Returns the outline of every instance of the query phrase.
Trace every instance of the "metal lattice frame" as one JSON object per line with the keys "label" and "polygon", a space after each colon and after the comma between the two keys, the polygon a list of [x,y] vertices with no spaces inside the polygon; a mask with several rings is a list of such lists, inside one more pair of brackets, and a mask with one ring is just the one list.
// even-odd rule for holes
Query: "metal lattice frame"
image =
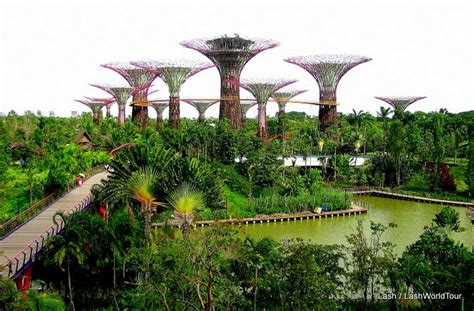
{"label": "metal lattice frame", "polygon": [[156,123],[157,121],[157,127],[158,129],[162,127],[163,121],[163,113],[165,109],[169,106],[169,100],[153,100],[155,101],[150,101],[150,106],[154,108],[157,114]]}
{"label": "metal lattice frame", "polygon": [[289,100],[290,100],[298,95],[307,91],[308,90],[285,90],[287,91],[276,92],[271,95],[272,99],[278,104],[280,113],[285,113],[285,107]]}
{"label": "metal lattice frame", "polygon": [[405,111],[408,106],[419,100],[426,98],[426,96],[405,96],[383,97],[378,97],[376,96],[375,98],[383,101],[387,103],[393,107],[395,111],[401,111],[401,112]]}
{"label": "metal lattice frame", "polygon": [[280,79],[256,79],[254,80],[246,80],[240,83],[240,87],[241,87],[251,93],[254,97],[257,103],[258,107],[258,115],[257,119],[258,123],[258,127],[257,136],[265,139],[268,135],[266,107],[268,100],[272,95],[274,93],[280,89],[288,85],[296,82],[298,80]]}
{"label": "metal lattice frame", "polygon": [[185,102],[189,104],[195,108],[198,112],[199,113],[198,122],[203,123],[205,119],[205,112],[213,105],[220,101],[218,100],[182,100]]}
{"label": "metal lattice frame", "polygon": [[337,100],[336,93],[338,84],[341,78],[351,69],[360,64],[370,61],[371,58],[355,55],[341,55],[336,54],[332,55],[321,55],[303,56],[291,57],[284,60],[288,62],[297,65],[305,70],[314,77],[319,87],[320,93],[320,102],[323,103],[333,104],[332,106],[326,105],[321,105],[319,111],[320,126],[322,130],[337,123],[337,108],[335,104]]}
{"label": "metal lattice frame", "polygon": [[279,110],[278,112],[279,132],[284,135],[285,129],[285,111],[288,101],[300,94],[305,92],[308,90],[284,90],[286,91],[277,92],[273,93],[271,97],[278,105]]}
{"label": "metal lattice frame", "polygon": [[179,95],[181,87],[188,78],[204,70],[215,66],[211,63],[206,63],[188,60],[171,60],[167,61],[148,61],[132,62],[133,65],[151,72],[161,78],[167,85],[170,93],[169,118],[171,122],[171,128],[179,128],[180,110],[179,102],[180,102]]}
{"label": "metal lattice frame", "polygon": [[90,84],[90,85],[98,88],[108,93],[113,96],[118,106],[119,111],[118,116],[118,123],[121,125],[125,123],[126,112],[125,111],[127,102],[129,98],[133,95],[135,88],[133,87],[124,87],[112,86],[96,84]]}
{"label": "metal lattice frame", "polygon": [[106,110],[106,117],[111,117],[111,108],[115,102],[115,98],[105,98],[89,97],[85,96],[85,98],[90,100],[93,101],[100,101],[104,102]]}
{"label": "metal lattice frame", "polygon": [[246,120],[246,115],[250,108],[256,105],[258,103],[256,102],[249,102],[245,101],[247,102],[241,102],[240,104],[241,108],[242,120],[242,124],[244,124]]}
{"label": "metal lattice frame", "polygon": [[113,63],[102,64],[101,66],[112,70],[118,73],[128,82],[131,87],[142,87],[140,91],[134,92],[132,100],[133,105],[132,114],[132,120],[140,120],[143,122],[148,118],[147,95],[152,82],[157,78],[157,75],[142,68],[139,68],[133,65],[129,62],[117,62]]}
{"label": "metal lattice frame", "polygon": [[93,120],[94,124],[99,124],[100,112],[102,108],[106,105],[106,103],[102,101],[93,101],[89,99],[85,98],[87,99],[75,99],[75,101],[80,103],[83,104],[91,109],[93,114]]}
{"label": "metal lattice frame", "polygon": [[227,118],[235,129],[241,129],[240,91],[237,83],[228,83],[232,81],[240,82],[240,76],[243,69],[247,62],[258,54],[268,49],[274,48],[279,45],[276,41],[265,39],[260,39],[241,37],[237,34],[233,36],[225,36],[197,39],[181,42],[182,46],[198,51],[207,57],[214,63],[220,74],[221,80],[221,102],[219,112],[219,119]]}

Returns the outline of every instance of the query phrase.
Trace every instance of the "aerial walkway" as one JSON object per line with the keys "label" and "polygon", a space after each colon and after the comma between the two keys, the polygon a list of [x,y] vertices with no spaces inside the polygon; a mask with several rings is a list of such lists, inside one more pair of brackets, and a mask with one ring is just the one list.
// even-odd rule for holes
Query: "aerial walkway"
{"label": "aerial walkway", "polygon": [[382,190],[377,188],[373,188],[367,187],[368,188],[350,189],[345,189],[351,192],[355,195],[366,195],[384,197],[402,200],[405,200],[419,202],[445,205],[466,207],[470,208],[474,208],[474,203],[470,202],[454,201],[450,200],[446,200],[424,197],[404,194]]}
{"label": "aerial walkway", "polygon": [[0,251],[4,253],[0,258],[0,267],[4,267],[0,273],[3,277],[16,278],[35,260],[38,253],[45,247],[47,238],[53,236],[61,232],[64,226],[63,220],[59,220],[56,225],[53,221],[53,217],[57,211],[61,211],[66,215],[83,210],[89,206],[91,202],[91,189],[93,185],[100,183],[101,180],[106,178],[107,172],[100,172],[88,178],[81,187],[76,187],[60,198],[52,203],[39,213],[9,233],[0,240]]}

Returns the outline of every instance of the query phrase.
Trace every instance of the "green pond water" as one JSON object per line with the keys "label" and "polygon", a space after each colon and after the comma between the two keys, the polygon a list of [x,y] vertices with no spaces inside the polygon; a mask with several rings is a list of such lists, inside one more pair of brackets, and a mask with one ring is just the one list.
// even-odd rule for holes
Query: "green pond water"
{"label": "green pond water", "polygon": [[[355,199],[369,205],[369,212],[366,214],[317,219],[270,223],[242,225],[242,229],[245,234],[258,239],[268,236],[278,240],[289,238],[299,238],[319,244],[346,244],[345,236],[353,232],[359,218],[364,220],[366,232],[370,232],[368,223],[372,221],[387,224],[391,222],[397,224],[397,228],[389,229],[384,233],[383,238],[395,244],[395,253],[401,254],[406,247],[417,240],[425,227],[430,225],[434,216],[441,210],[442,205],[422,203],[368,196],[362,196]],[[470,249],[473,244],[473,227],[466,213],[466,207],[454,207],[459,214],[462,226],[467,229],[461,233],[452,233],[452,238],[462,243]]]}

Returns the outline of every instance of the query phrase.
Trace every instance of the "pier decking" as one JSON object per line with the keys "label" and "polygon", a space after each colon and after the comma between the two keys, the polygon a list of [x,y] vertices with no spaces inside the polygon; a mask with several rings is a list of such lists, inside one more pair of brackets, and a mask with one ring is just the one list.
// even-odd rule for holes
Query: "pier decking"
{"label": "pier decking", "polygon": [[[234,225],[279,222],[302,220],[318,219],[323,218],[328,218],[344,216],[357,215],[368,212],[368,209],[360,207],[353,205],[351,209],[327,212],[315,213],[310,212],[302,214],[292,214],[285,215],[279,214],[271,215],[260,217],[236,219],[209,220],[197,221],[193,223],[198,227],[202,227],[209,226],[213,224],[230,224]],[[152,225],[155,227],[161,227],[165,224],[161,223],[157,223]]]}

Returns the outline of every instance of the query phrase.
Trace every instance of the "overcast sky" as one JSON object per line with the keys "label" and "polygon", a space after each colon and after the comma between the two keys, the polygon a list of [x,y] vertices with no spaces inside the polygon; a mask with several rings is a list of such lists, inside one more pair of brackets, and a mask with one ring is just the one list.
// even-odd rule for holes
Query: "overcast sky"
{"label": "overcast sky", "polygon": [[[399,0],[349,1],[269,1],[108,1],[7,1],[0,2],[0,112],[33,110],[41,110],[45,114],[52,111],[61,116],[69,116],[72,111],[89,111],[86,107],[72,100],[86,96],[108,96],[88,83],[127,84],[121,76],[98,65],[109,62],[156,59],[185,58],[207,61],[202,54],[178,45],[181,41],[193,38],[236,33],[243,36],[269,38],[281,42],[279,47],[263,52],[250,61],[243,71],[242,78],[294,78],[300,80],[292,88],[308,89],[307,93],[297,96],[303,100],[318,100],[318,87],[313,78],[297,66],[284,62],[283,58],[299,55],[324,54],[358,54],[371,57],[373,61],[355,67],[342,78],[338,88],[339,111],[350,112],[353,108],[375,113],[383,103],[372,96],[411,95],[422,95],[428,98],[410,106],[409,110],[433,111],[443,108],[456,112],[474,109],[473,98],[473,6],[470,0],[460,1]],[[182,88],[181,97],[219,97],[219,73],[213,68],[202,72],[188,80]],[[316,106],[290,104],[287,109],[316,115],[318,110]],[[152,98],[168,98],[167,88],[161,80],[155,80],[154,89],[160,89]],[[196,117],[197,113],[191,106],[182,103],[182,116]],[[218,108],[216,104],[207,112],[206,116],[217,116]],[[267,112],[274,116],[276,104],[270,103]],[[242,89],[241,97],[250,99],[251,95]],[[249,117],[256,114],[256,107],[249,111]]]}

